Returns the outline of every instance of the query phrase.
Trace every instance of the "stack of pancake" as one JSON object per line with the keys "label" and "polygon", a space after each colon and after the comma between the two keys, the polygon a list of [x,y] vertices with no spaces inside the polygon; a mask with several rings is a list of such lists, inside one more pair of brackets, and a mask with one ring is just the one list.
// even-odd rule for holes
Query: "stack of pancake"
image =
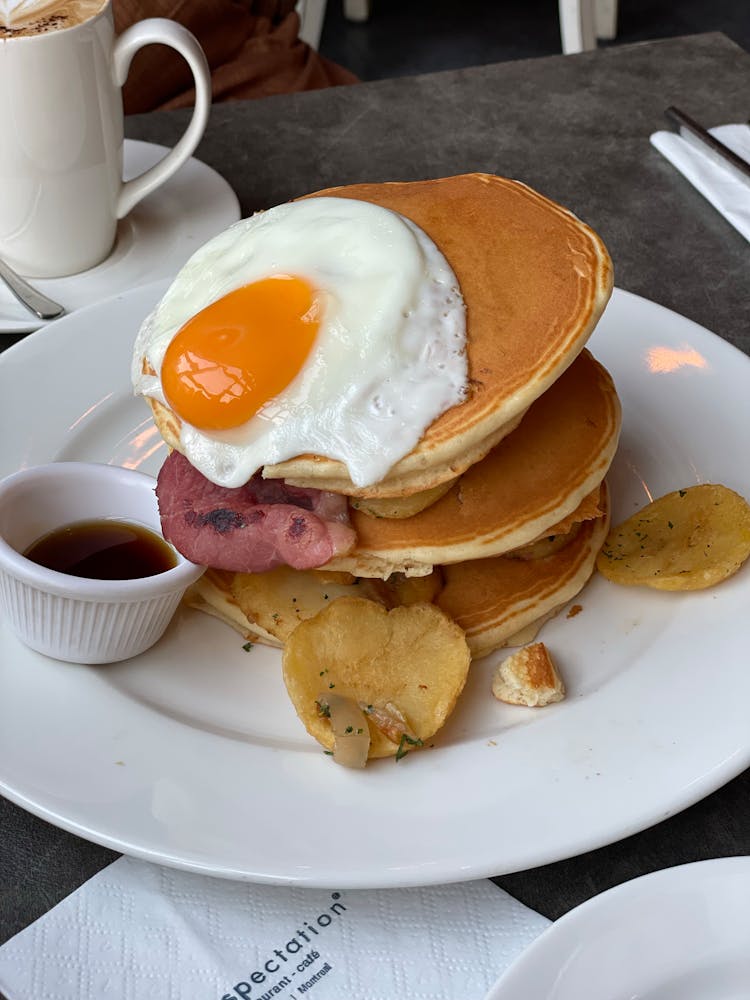
{"label": "stack of pancake", "polygon": [[[316,571],[273,570],[256,576],[267,579],[267,594],[283,603],[295,589],[293,573],[308,595],[303,617],[350,586],[390,604],[428,596],[464,629],[473,656],[480,656],[500,646],[529,640],[540,624],[578,593],[588,579],[607,532],[609,512],[605,476],[614,455],[620,427],[620,405],[610,376],[584,348],[612,291],[612,265],[601,239],[574,215],[520,183],[491,175],[475,174],[422,182],[356,185],[325,190],[316,194],[361,199],[399,212],[421,227],[444,253],[458,278],[467,309],[467,346],[470,386],[466,400],[435,420],[416,447],[379,482],[364,489],[355,488],[341,462],[310,454],[263,469],[263,476],[347,495],[357,539],[354,549]],[[190,593],[189,602],[228,621],[249,637],[281,646],[289,629],[288,607],[269,615],[245,596],[264,580],[244,588],[243,574],[209,571]],[[165,407],[152,403],[161,433],[172,446],[179,445],[179,424]],[[423,578],[423,586],[403,587],[404,578]]]}

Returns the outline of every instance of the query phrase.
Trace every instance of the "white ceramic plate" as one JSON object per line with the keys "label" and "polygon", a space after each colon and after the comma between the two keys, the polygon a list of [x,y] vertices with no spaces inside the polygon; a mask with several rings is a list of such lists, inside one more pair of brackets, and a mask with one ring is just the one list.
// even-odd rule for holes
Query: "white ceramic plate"
{"label": "white ceramic plate", "polygon": [[629,881],[593,898],[571,911],[545,931],[500,978],[485,1000],[585,1000],[746,1000],[750,995],[750,857],[738,857],[694,863],[660,871]]}
{"label": "white ceramic plate", "polygon": [[[601,846],[663,819],[716,789],[750,764],[747,606],[750,602],[750,564],[734,578],[704,593],[676,594],[616,587],[597,576],[577,600],[584,609],[571,619],[563,612],[542,633],[568,682],[567,700],[539,711],[502,705],[489,694],[493,657],[476,663],[459,706],[432,749],[373,764],[361,773],[338,768],[305,733],[285,695],[277,652],[258,646],[245,653],[237,633],[208,616],[185,610],[156,648],[129,663],[105,668],[70,667],[34,654],[0,629],[0,792],[57,825],[119,850],[158,862],[235,878],[328,887],[383,887],[447,882],[525,869]],[[720,481],[750,497],[750,467],[745,459],[750,412],[750,359],[699,326],[636,296],[617,291],[590,344],[615,377],[625,414],[621,446],[610,479],[617,519],[655,495],[702,480]],[[47,460],[99,460],[156,472],[166,453],[143,402],[129,395],[130,349],[138,324],[164,288],[148,286],[81,312],[23,341],[0,358],[0,474]]]}
{"label": "white ceramic plate", "polygon": [[[192,157],[166,182],[136,206],[118,225],[115,246],[107,259],[92,269],[70,277],[50,279],[31,279],[35,287],[64,306],[69,313],[145,283],[174,275],[193,252],[209,239],[240,218],[239,202],[228,183],[216,171]],[[14,333],[35,330],[47,324],[39,320],[20,305],[4,284],[0,281],[0,333]],[[126,139],[124,144],[123,175],[127,180],[150,167],[168,152],[166,146]]]}

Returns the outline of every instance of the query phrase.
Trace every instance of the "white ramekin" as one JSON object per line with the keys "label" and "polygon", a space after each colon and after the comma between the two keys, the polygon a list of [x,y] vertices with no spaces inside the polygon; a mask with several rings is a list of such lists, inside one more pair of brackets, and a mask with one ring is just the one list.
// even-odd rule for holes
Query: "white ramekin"
{"label": "white ramekin", "polygon": [[161,534],[154,479],[140,472],[113,466],[74,462],[61,462],[24,469],[0,481],[0,610],[12,630],[29,647],[56,659],[89,664],[117,662],[145,651],[162,636],[186,588],[201,576],[204,569],[176,554],[177,566],[153,576],[123,581],[95,580],[75,577],[40,566],[21,555],[35,540],[53,529],[81,520],[115,518],[140,524]]}

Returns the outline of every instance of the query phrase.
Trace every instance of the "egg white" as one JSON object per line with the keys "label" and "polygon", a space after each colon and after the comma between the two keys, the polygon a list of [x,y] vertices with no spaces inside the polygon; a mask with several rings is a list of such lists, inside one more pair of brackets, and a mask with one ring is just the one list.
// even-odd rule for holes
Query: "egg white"
{"label": "egg white", "polygon": [[231,487],[242,486],[260,467],[310,453],[342,461],[355,485],[361,488],[381,480],[391,467],[414,448],[428,426],[442,413],[465,398],[467,382],[465,308],[457,280],[444,255],[421,229],[401,215],[362,200],[321,197],[281,205],[243,220],[208,242],[191,257],[139,331],[134,350],[132,376],[135,391],[167,404],[159,377],[142,374],[143,357],[158,374],[168,345],[180,328],[197,312],[238,287],[280,273],[305,278],[323,294],[323,313],[319,331],[305,366],[287,387],[244,425],[230,430],[205,432],[182,422],[180,447],[189,461],[214,483]]}

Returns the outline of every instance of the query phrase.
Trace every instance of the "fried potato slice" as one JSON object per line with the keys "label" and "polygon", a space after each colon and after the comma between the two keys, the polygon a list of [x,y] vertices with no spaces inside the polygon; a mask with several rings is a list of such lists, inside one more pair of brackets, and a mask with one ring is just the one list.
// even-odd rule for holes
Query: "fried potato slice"
{"label": "fried potato slice", "polygon": [[231,581],[231,595],[242,613],[247,618],[251,628],[255,625],[283,644],[300,622],[311,618],[340,596],[360,595],[373,601],[385,603],[377,587],[368,580],[359,580],[346,574],[338,574],[343,582],[313,571],[296,570],[287,566],[280,567],[261,573],[235,573]]}
{"label": "fried potato slice", "polygon": [[427,576],[408,577],[404,574],[398,573],[391,574],[386,580],[367,580],[388,608],[419,603],[433,603],[437,597],[443,585],[443,577],[440,567],[435,567]]}
{"label": "fried potato slice", "polygon": [[576,523],[570,531],[564,533],[550,534],[517,549],[511,551],[506,554],[507,558],[512,558],[530,561],[547,557],[555,554],[574,540],[581,528],[581,523]]}
{"label": "fried potato slice", "polygon": [[672,492],[652,502],[610,532],[597,559],[597,568],[608,580],[625,585],[643,585],[663,590],[688,591],[710,587],[733,575],[750,555],[750,506],[743,497],[723,485],[701,484]]}
{"label": "fried potato slice", "polygon": [[370,516],[378,518],[403,519],[413,516],[430,506],[448,492],[459,477],[455,477],[434,487],[404,497],[386,498],[377,497],[369,498],[350,498],[350,506]]}
{"label": "fried potato slice", "polygon": [[387,610],[377,603],[360,598],[340,597],[314,617],[298,625],[287,639],[283,655],[283,676],[291,700],[308,733],[327,749],[333,749],[334,737],[329,720],[320,711],[321,692],[334,692],[363,706],[371,736],[369,759],[398,755],[400,744],[393,741],[375,724],[378,715],[402,717],[405,730],[411,734],[408,746],[427,741],[437,732],[452,711],[465,684],[471,656],[462,629],[432,604],[419,604]]}

